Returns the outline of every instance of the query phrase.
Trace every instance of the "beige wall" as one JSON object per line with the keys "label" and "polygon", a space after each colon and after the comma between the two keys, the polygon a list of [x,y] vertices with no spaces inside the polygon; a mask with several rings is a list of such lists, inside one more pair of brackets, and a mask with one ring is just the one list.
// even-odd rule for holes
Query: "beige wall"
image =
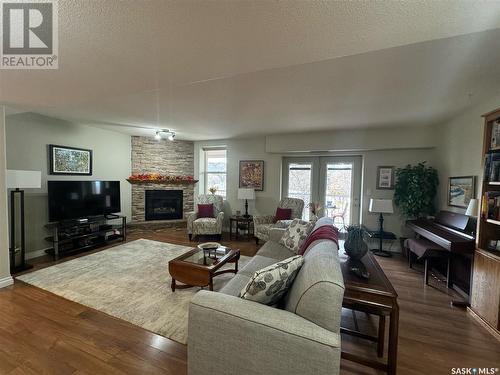
{"label": "beige wall", "polygon": [[[388,166],[403,167],[409,164],[415,165],[417,163],[426,161],[429,166],[436,166],[436,150],[433,148],[424,148],[422,149],[388,150],[371,151],[364,153],[363,180],[362,222],[370,229],[377,229],[379,225],[378,222],[378,214],[370,213],[368,207],[370,198],[392,199],[394,195],[394,190],[376,190],[377,170],[377,166]],[[398,237],[408,235],[408,231],[405,227],[405,222],[406,218],[402,217],[397,207],[394,207],[395,214],[384,214],[384,230],[394,232]],[[399,249],[399,243],[393,243],[395,249]]]}
{"label": "beige wall", "polygon": [[[123,134],[69,122],[32,113],[23,113],[7,116],[6,121],[7,129],[7,169],[36,170],[42,171],[42,190],[26,189],[26,249],[28,258],[41,255],[43,250],[51,245],[43,239],[48,235],[44,226],[48,221],[47,192],[47,180],[121,180],[121,199],[122,213],[130,219],[131,213],[131,186],[125,179],[131,174],[131,143],[130,136]],[[93,149],[93,176],[52,176],[48,174],[48,144],[53,144]]]}
{"label": "beige wall", "polygon": [[[410,138],[414,136],[413,141],[409,140],[406,144],[412,144],[415,148],[400,149],[401,144],[396,142],[387,142],[395,129],[378,130],[378,137],[372,131],[368,131],[369,136],[361,135],[359,131],[354,132],[362,139],[357,147],[352,141],[348,147],[355,151],[345,152],[337,151],[310,153],[309,150],[322,151],[318,146],[318,139],[325,139],[320,143],[328,150],[332,150],[331,146],[337,144],[334,139],[339,132],[302,134],[291,134],[282,136],[286,141],[279,141],[277,136],[252,138],[239,140],[225,140],[201,142],[195,142],[195,177],[200,179],[198,191],[202,191],[204,186],[202,176],[198,173],[203,167],[202,148],[213,146],[227,146],[228,172],[226,214],[233,213],[237,210],[243,210],[243,202],[237,199],[238,179],[238,160],[251,159],[265,160],[265,183],[263,192],[256,192],[256,201],[250,204],[250,210],[252,214],[273,214],[281,195],[282,156],[292,156],[296,157],[317,155],[330,156],[361,155],[363,159],[362,216],[362,222],[370,228],[375,230],[378,226],[378,216],[368,212],[368,203],[370,198],[392,198],[394,190],[376,190],[376,180],[377,166],[391,165],[398,167],[425,161],[431,165],[435,165],[435,151],[433,147],[436,138],[425,135],[430,129],[424,128],[420,130],[412,130],[406,135]],[[403,221],[398,212],[392,215],[385,215],[385,229],[394,232],[399,236],[403,233]],[[394,243],[394,249],[399,248],[399,243]],[[373,150],[383,146],[384,150]],[[404,132],[395,137],[403,137]],[[374,140],[371,144],[370,137]]]}
{"label": "beige wall", "polygon": [[266,151],[274,153],[298,152],[311,151],[333,151],[337,152],[348,151],[367,151],[372,150],[409,149],[435,147],[438,141],[429,127],[398,127],[396,128],[364,129],[340,130],[336,130],[325,132],[311,132],[307,133],[274,135],[266,137]]}
{"label": "beige wall", "polygon": [[244,202],[237,199],[237,194],[239,183],[239,178],[238,174],[239,166],[239,160],[264,160],[265,164],[264,187],[264,191],[260,192],[256,192],[256,200],[249,203],[249,211],[253,214],[264,214],[274,212],[281,195],[281,155],[267,153],[265,149],[265,137],[257,137],[253,138],[232,140],[206,141],[195,142],[195,178],[200,179],[196,189],[198,193],[203,192],[204,186],[203,175],[199,173],[204,164],[202,160],[203,156],[201,151],[204,147],[223,146],[227,146],[227,197],[225,205],[225,211],[227,215],[238,210],[244,211]]}
{"label": "beige wall", "polygon": [[0,105],[0,288],[10,285],[13,281],[10,275],[9,254],[8,224],[7,203],[7,194],[5,176],[6,178],[6,158],[5,135],[5,108]]}
{"label": "beige wall", "polygon": [[500,94],[481,104],[470,109],[448,122],[437,128],[436,135],[440,142],[437,151],[437,164],[441,183],[439,190],[439,205],[441,209],[464,213],[465,209],[450,207],[447,204],[448,178],[454,176],[464,176],[473,175],[477,177],[476,190],[476,198],[480,194],[479,190],[480,186],[479,182],[482,178],[482,167],[483,127],[484,123],[481,115],[499,107],[500,107]]}

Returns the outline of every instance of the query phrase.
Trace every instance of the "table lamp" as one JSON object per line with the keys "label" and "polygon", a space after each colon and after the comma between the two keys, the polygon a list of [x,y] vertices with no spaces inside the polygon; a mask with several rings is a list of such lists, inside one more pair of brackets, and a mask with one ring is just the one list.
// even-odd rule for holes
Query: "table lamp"
{"label": "table lamp", "polygon": [[246,188],[239,188],[238,191],[238,199],[244,199],[245,201],[245,214],[243,215],[246,219],[247,218],[251,215],[248,214],[248,200],[254,200],[255,198],[255,193],[254,189]]}
{"label": "table lamp", "polygon": [[391,257],[393,255],[388,251],[382,250],[383,239],[384,235],[383,226],[383,220],[384,222],[383,214],[388,213],[392,214],[394,211],[393,206],[392,199],[375,199],[371,198],[369,204],[369,212],[375,213],[379,213],[379,249],[372,250],[373,254],[379,256],[387,257]]}
{"label": "table lamp", "polygon": [[[41,171],[11,170],[7,170],[6,183],[8,189],[15,189],[10,192],[11,219],[10,246],[10,264],[11,272],[16,273],[31,268],[32,266],[26,263],[25,256],[26,252],[25,245],[25,226],[24,203],[24,190],[20,189],[31,188],[41,188]],[[20,245],[18,249],[17,245],[17,232],[16,225],[19,220],[20,224]],[[19,265],[16,265],[16,252],[19,251],[21,256],[21,261]],[[16,198],[17,194],[19,197],[19,218],[17,218],[16,211],[17,211]]]}

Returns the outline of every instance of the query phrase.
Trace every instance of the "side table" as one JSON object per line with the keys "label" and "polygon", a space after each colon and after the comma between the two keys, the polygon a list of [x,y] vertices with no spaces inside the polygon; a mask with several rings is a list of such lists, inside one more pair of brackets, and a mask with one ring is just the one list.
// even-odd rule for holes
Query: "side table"
{"label": "side table", "polygon": [[235,230],[235,239],[239,239],[239,229],[246,229],[246,239],[248,240],[252,238],[254,233],[253,222],[253,216],[245,217],[241,215],[231,215],[230,218],[230,240],[234,239],[233,238],[233,225]]}

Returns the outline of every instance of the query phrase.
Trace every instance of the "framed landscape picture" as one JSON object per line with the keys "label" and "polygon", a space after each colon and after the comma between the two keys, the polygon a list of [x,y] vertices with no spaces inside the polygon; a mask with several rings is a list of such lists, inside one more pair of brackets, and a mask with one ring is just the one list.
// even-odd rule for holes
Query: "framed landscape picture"
{"label": "framed landscape picture", "polygon": [[394,167],[392,166],[379,166],[377,170],[377,182],[376,189],[385,189],[390,190],[394,189]]}
{"label": "framed landscape picture", "polygon": [[243,160],[239,162],[239,188],[251,188],[257,191],[263,191],[264,185],[264,160]]}
{"label": "framed landscape picture", "polygon": [[467,208],[468,205],[471,199],[475,197],[475,176],[462,176],[458,177],[449,177],[448,201],[448,205],[454,207]]}
{"label": "framed landscape picture", "polygon": [[65,146],[49,145],[49,173],[52,175],[92,175],[92,150],[69,147]]}

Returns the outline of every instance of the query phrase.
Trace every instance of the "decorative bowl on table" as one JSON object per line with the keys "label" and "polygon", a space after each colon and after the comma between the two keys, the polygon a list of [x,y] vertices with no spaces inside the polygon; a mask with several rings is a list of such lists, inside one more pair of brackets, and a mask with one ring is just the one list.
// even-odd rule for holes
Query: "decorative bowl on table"
{"label": "decorative bowl on table", "polygon": [[220,243],[214,242],[207,242],[198,245],[198,248],[203,251],[204,255],[214,259],[217,259],[217,250],[221,247],[222,247]]}

